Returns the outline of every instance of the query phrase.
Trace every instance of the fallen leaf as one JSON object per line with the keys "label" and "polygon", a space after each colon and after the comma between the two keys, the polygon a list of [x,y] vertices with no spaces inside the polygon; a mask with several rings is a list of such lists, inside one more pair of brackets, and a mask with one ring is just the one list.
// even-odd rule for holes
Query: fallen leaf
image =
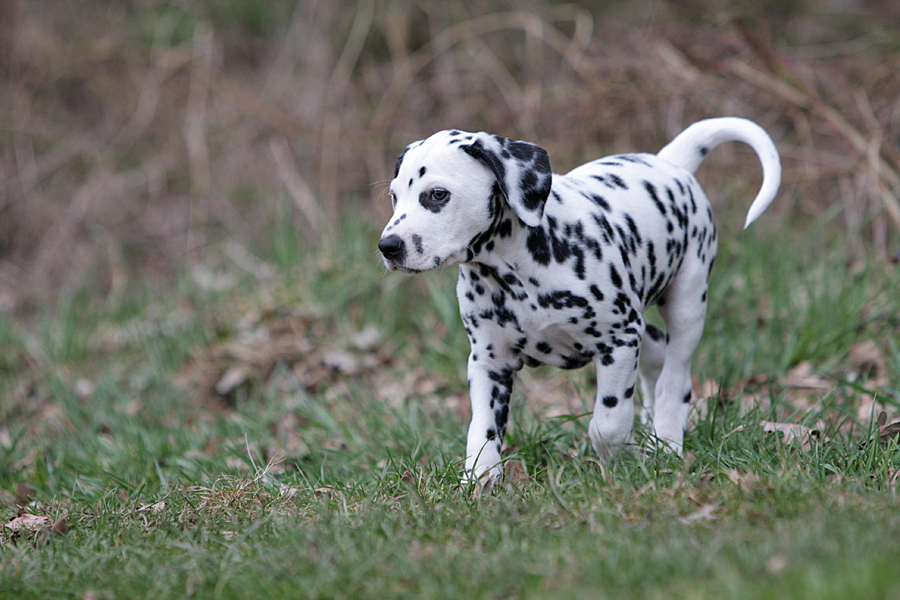
{"label": "fallen leaf", "polygon": [[804,361],[789,370],[781,381],[781,384],[786,387],[822,390],[827,390],[832,387],[829,381],[813,374],[813,367],[812,363],[808,361]]}
{"label": "fallen leaf", "polygon": [[35,546],[40,546],[49,543],[52,537],[61,535],[66,533],[69,529],[69,528],[64,517],[54,522],[51,527],[49,524],[42,527],[36,532],[33,542]]}
{"label": "fallen leaf", "polygon": [[383,335],[380,329],[373,325],[368,325],[361,330],[356,332],[350,336],[349,341],[351,346],[356,349],[362,351],[371,351],[377,348],[382,343]]}
{"label": "fallen leaf", "polygon": [[333,369],[336,371],[345,375],[353,375],[360,371],[360,362],[356,355],[344,350],[333,349],[322,352],[321,361],[324,365]]}
{"label": "fallen leaf", "polygon": [[766,571],[772,575],[777,575],[784,571],[789,565],[789,559],[784,554],[776,553],[768,558],[765,564]]}
{"label": "fallen leaf", "polygon": [[880,350],[873,340],[866,340],[857,343],[852,346],[849,353],[849,357],[853,365],[854,371],[847,377],[852,381],[859,379],[873,379],[886,372],[886,362]]}
{"label": "fallen leaf", "polygon": [[699,481],[701,485],[709,485],[715,478],[716,474],[710,471],[706,471],[701,474]]}
{"label": "fallen leaf", "polygon": [[137,508],[137,512],[159,512],[165,508],[165,501],[160,501],[160,502],[149,504],[144,504]]}
{"label": "fallen leaf", "polygon": [[69,531],[70,527],[68,525],[65,516],[55,522],[51,528],[51,533],[55,535],[60,535],[65,533]]}
{"label": "fallen leaf", "polygon": [[887,468],[887,474],[888,482],[891,488],[896,488],[900,482],[900,468],[895,467]]}
{"label": "fallen leaf", "polygon": [[8,529],[12,532],[35,532],[46,526],[51,526],[51,521],[49,517],[42,515],[34,515],[20,510],[18,515],[14,517],[4,524],[4,529]]}
{"label": "fallen leaf", "polygon": [[759,424],[766,433],[778,433],[782,434],[782,441],[787,444],[800,442],[804,449],[810,449],[813,443],[818,442],[821,436],[818,430],[803,425],[791,423],[782,423],[767,421],[760,421]]}
{"label": "fallen leaf", "polygon": [[755,487],[759,480],[758,476],[752,472],[742,473],[736,468],[734,468],[725,473],[729,480],[740,487],[742,491],[746,493]]}
{"label": "fallen leaf", "polygon": [[504,466],[504,484],[511,486],[520,485],[530,485],[531,481],[531,477],[526,472],[521,462],[515,461],[507,461]]}
{"label": "fallen leaf", "polygon": [[90,399],[94,394],[96,389],[94,384],[89,378],[81,377],[74,382],[74,391],[77,398],[83,401]]}
{"label": "fallen leaf", "polygon": [[279,487],[279,496],[286,498],[290,498],[294,496],[300,492],[298,488],[281,483]]}
{"label": "fallen leaf", "polygon": [[323,486],[317,488],[314,493],[318,496],[326,496],[338,500],[342,500],[344,496],[342,492],[330,486]]}
{"label": "fallen leaf", "polygon": [[876,430],[873,436],[870,440],[866,440],[861,443],[861,446],[864,447],[869,443],[877,441],[884,444],[888,443],[892,438],[900,445],[900,418],[895,418],[888,422],[886,411],[881,411],[876,422]]}
{"label": "fallen leaf", "polygon": [[215,384],[214,389],[219,395],[226,396],[248,380],[250,376],[249,370],[245,364],[240,364],[229,368]]}
{"label": "fallen leaf", "polygon": [[678,518],[679,522],[684,525],[688,525],[702,521],[713,520],[716,518],[715,514],[716,506],[713,504],[705,504],[697,511],[691,514],[684,516]]}
{"label": "fallen leaf", "polygon": [[[790,444],[799,443],[804,450],[810,450],[814,444],[821,440],[822,436],[820,431],[800,424],[788,423],[781,423],[762,420],[758,422],[764,432],[780,434],[781,441],[786,444]],[[726,438],[739,432],[748,430],[745,425],[740,425],[727,434]]]}
{"label": "fallen leaf", "polygon": [[408,484],[413,485],[417,484],[417,478],[415,473],[408,468],[404,468],[403,472],[401,476],[401,480]]}
{"label": "fallen leaf", "polygon": [[878,401],[875,396],[867,393],[864,393],[860,395],[856,413],[856,420],[862,423],[870,423],[876,415],[884,413],[887,407],[883,403]]}

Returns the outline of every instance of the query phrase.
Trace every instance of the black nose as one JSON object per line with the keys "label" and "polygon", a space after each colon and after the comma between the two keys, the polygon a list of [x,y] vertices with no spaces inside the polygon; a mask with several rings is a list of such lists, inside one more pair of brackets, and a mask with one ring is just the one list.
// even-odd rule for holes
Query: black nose
{"label": "black nose", "polygon": [[404,259],[406,254],[405,243],[397,234],[393,234],[381,239],[378,244],[378,248],[386,259],[391,261],[401,263]]}

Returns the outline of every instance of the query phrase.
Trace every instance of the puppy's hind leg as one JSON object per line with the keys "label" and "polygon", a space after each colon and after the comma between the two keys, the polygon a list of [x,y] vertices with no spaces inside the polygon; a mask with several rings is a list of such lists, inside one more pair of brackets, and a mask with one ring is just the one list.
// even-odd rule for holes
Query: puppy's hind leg
{"label": "puppy's hind leg", "polygon": [[640,415],[642,424],[649,426],[652,422],[655,401],[656,385],[663,368],[665,357],[665,333],[655,326],[647,324],[641,344],[639,363],[639,378],[642,406]]}
{"label": "puppy's hind leg", "polygon": [[682,454],[684,432],[691,406],[692,387],[691,372],[692,357],[702,336],[707,307],[706,297],[708,270],[703,264],[684,266],[666,292],[664,302],[660,303],[659,311],[666,323],[666,333],[664,363],[656,384],[653,420],[654,431],[659,443],[667,450]]}

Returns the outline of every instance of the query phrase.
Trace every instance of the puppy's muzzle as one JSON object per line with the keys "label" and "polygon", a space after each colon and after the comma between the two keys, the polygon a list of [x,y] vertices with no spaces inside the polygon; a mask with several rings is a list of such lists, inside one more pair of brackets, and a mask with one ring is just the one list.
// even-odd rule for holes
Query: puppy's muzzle
{"label": "puppy's muzzle", "polygon": [[397,265],[402,265],[405,260],[407,251],[404,241],[395,233],[381,239],[378,244],[378,248],[384,257],[389,263]]}

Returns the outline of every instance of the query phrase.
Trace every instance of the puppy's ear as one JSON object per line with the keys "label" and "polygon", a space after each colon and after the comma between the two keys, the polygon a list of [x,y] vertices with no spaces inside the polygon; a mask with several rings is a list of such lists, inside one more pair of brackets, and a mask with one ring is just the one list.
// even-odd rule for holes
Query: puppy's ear
{"label": "puppy's ear", "polygon": [[409,149],[406,149],[397,157],[396,162],[395,170],[394,174],[394,178],[396,178],[399,174],[400,167],[407,151]]}
{"label": "puppy's ear", "polygon": [[425,140],[420,140],[407,145],[402,153],[398,156],[396,160],[394,178],[398,177],[401,165],[405,156],[408,151],[422,144]]}
{"label": "puppy's ear", "polygon": [[518,217],[531,228],[540,224],[544,206],[551,189],[552,175],[548,153],[543,149],[531,143],[511,140],[503,137],[482,132],[475,135],[471,143],[460,146],[462,150],[483,163],[491,169],[496,177],[499,188]]}

